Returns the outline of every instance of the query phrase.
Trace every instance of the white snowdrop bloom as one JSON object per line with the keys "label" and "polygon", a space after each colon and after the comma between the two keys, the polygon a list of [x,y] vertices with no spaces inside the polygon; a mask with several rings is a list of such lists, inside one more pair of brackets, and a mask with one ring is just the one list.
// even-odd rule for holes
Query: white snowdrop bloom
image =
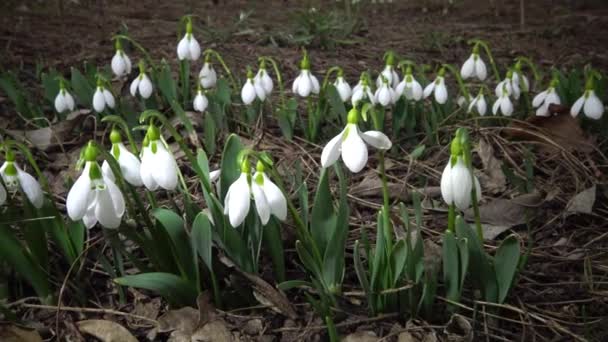
{"label": "white snowdrop bloom", "polygon": [[484,96],[483,92],[480,92],[470,103],[468,106],[467,112],[470,113],[475,109],[478,114],[482,116],[486,115],[487,107],[487,103]]}
{"label": "white snowdrop bloom", "polygon": [[533,107],[537,108],[536,113],[537,116],[549,116],[550,114],[549,109],[549,105],[552,104],[561,105],[561,100],[555,89],[555,86],[550,86],[548,89],[540,93],[535,96],[532,102]]}
{"label": "white snowdrop bloom", "polygon": [[272,78],[269,75],[266,69],[261,67],[258,71],[254,78],[254,84],[257,84],[261,86],[261,87],[264,91],[267,97],[271,95],[274,85]]}
{"label": "white snowdrop bloom", "polygon": [[468,98],[462,95],[457,98],[457,105],[460,107],[464,107],[471,103],[473,99],[469,94],[468,97]]}
{"label": "white snowdrop bloom", "polygon": [[72,111],[75,109],[75,102],[72,96],[65,88],[61,88],[55,99],[54,104],[55,108],[58,113],[61,113],[67,110]]}
{"label": "white snowdrop bloom", "polygon": [[101,85],[98,85],[94,94],[93,99],[93,107],[96,112],[100,113],[104,111],[106,107],[113,108],[115,107],[115,101],[114,97],[111,92]]}
{"label": "white snowdrop bloom", "polygon": [[528,79],[525,75],[521,74],[521,81],[520,78],[520,73],[516,71],[514,71],[511,79],[512,83],[517,85],[520,90],[524,92],[529,92],[530,88],[529,80]]}
{"label": "white snowdrop bloom", "polygon": [[497,99],[493,105],[492,109],[493,115],[497,115],[499,111],[499,109],[503,116],[511,116],[514,110],[514,107],[512,102],[506,91],[501,93],[503,94]]}
{"label": "white snowdrop bloom", "polygon": [[426,86],[423,92],[424,98],[428,98],[432,94],[434,94],[435,101],[440,104],[444,104],[447,102],[448,96],[447,88],[445,84],[444,76],[441,76],[442,73],[440,71],[440,75],[436,77],[436,78],[433,82]]}
{"label": "white snowdrop bloom", "polygon": [[122,77],[130,74],[132,69],[132,64],[130,59],[126,53],[121,49],[117,49],[116,52],[111,61],[111,68],[114,74],[118,77]]}
{"label": "white snowdrop bloom", "polygon": [[[283,222],[287,216],[287,202],[283,193],[276,184],[271,181],[264,171],[264,165],[259,161],[257,165],[257,170],[253,177],[252,182],[260,186],[268,204],[270,213]],[[257,206],[257,200],[256,202],[256,208]],[[258,214],[260,211],[258,208]]]}
{"label": "white snowdrop bloom", "polygon": [[243,86],[241,92],[241,99],[245,105],[250,105],[257,97],[260,101],[264,101],[266,97],[266,93],[262,85],[255,81],[251,74]]}
{"label": "white snowdrop bloom", "polygon": [[338,76],[333,84],[341,98],[342,102],[346,102],[351,98],[352,92],[351,88],[347,81],[345,80],[343,76],[339,75]]}
{"label": "white snowdrop bloom", "polygon": [[174,157],[164,144],[160,137],[160,133],[156,126],[150,126],[147,133],[148,145],[143,147],[141,160],[140,175],[143,183],[148,190],[155,191],[160,187],[166,190],[173,190],[177,187],[178,179],[178,168],[177,163]]}
{"label": "white snowdrop bloom", "polygon": [[485,80],[487,76],[487,70],[486,66],[484,62],[481,58],[479,54],[474,52],[465,62],[461,68],[460,74],[463,79],[476,78],[481,81]]}
{"label": "white snowdrop bloom", "polygon": [[341,156],[344,163],[349,170],[354,173],[361,171],[366,164],[368,159],[368,151],[366,143],[376,148],[383,150],[387,150],[391,148],[392,144],[390,140],[384,133],[377,131],[360,132],[357,124],[359,113],[357,109],[353,108],[348,115],[346,128],[343,131],[328,142],[323,149],[321,157],[321,161],[322,167],[326,168],[334,164],[338,159]]}
{"label": "white snowdrop bloom", "polygon": [[[130,184],[134,186],[142,186],[143,182],[140,175],[141,169],[141,163],[137,156],[136,156],[123,145],[120,135],[117,131],[112,131],[110,135],[110,139],[112,142],[112,147],[109,152],[116,160],[120,168],[121,173],[124,179]],[[104,176],[115,182],[115,176],[108,162],[104,161],[102,165],[102,171]]]}
{"label": "white snowdrop bloom", "polygon": [[393,89],[397,87],[400,81],[399,76],[392,65],[386,65],[385,67],[376,80],[376,87],[378,88],[382,85],[383,81],[383,78],[385,78]]}
{"label": "white snowdrop bloom", "polygon": [[178,44],[177,48],[178,60],[186,60],[195,61],[199,58],[201,53],[201,49],[200,45],[193,35],[192,32],[192,24],[189,20],[187,23],[186,33],[183,37]]}
{"label": "white snowdrop bloom", "polygon": [[131,95],[135,97],[138,93],[142,98],[147,99],[152,95],[153,90],[153,86],[151,81],[148,76],[144,73],[140,73],[138,77],[133,80],[130,86],[130,91]]}
{"label": "white snowdrop bloom", "polygon": [[213,66],[210,62],[206,61],[200,71],[199,74],[200,85],[205,89],[209,89],[215,87],[217,80],[217,74]]}
{"label": "white snowdrop bloom", "polygon": [[511,96],[514,100],[518,100],[521,94],[521,90],[519,80],[515,80],[515,73],[511,74],[511,72],[504,80],[498,83],[495,89],[495,93],[497,97],[501,97],[504,91],[507,93],[507,96]]}
{"label": "white snowdrop bloom", "polygon": [[375,101],[384,107],[390,106],[396,102],[398,97],[395,91],[389,85],[386,80],[376,91],[374,95]]}
{"label": "white snowdrop bloom", "polygon": [[353,107],[356,107],[359,102],[365,101],[369,101],[372,105],[376,105],[376,100],[374,95],[368,85],[366,80],[363,80],[354,88],[352,93],[351,100]]}
{"label": "white snowdrop bloom", "polygon": [[92,159],[86,151],[85,154],[86,163],[82,173],[73,185],[68,194],[66,201],[66,205],[68,216],[74,221],[82,220],[87,228],[92,228],[98,221],[104,228],[119,228],[125,209],[125,203],[123,195],[114,182],[103,174],[95,160],[96,154],[92,154]]}
{"label": "white snowdrop bloom", "polygon": [[[42,207],[44,202],[44,194],[38,181],[30,174],[20,169],[18,165],[14,161],[14,156],[11,154],[7,154],[7,160],[0,168],[0,174],[8,191],[15,192],[21,189],[31,204],[38,209]],[[0,206],[6,198],[6,190],[0,185]]]}
{"label": "white snowdrop bloom", "polygon": [[297,77],[294,81],[292,85],[292,92],[302,97],[307,97],[311,94],[319,94],[320,90],[319,82],[315,76],[311,73],[309,69],[302,69]]}
{"label": "white snowdrop bloom", "polygon": [[415,79],[411,73],[407,73],[403,80],[398,84],[395,90],[399,98],[404,95],[408,101],[409,100],[420,101],[418,100],[422,99],[423,92],[422,88],[419,82]]}
{"label": "white snowdrop bloom", "polygon": [[462,157],[458,157],[454,167],[449,160],[442,174],[440,185],[441,193],[444,201],[449,205],[455,205],[459,210],[467,210],[471,204],[472,197],[471,194],[474,180],[477,196],[477,200],[481,200],[481,188],[477,177],[472,178],[469,169],[466,167]]}
{"label": "white snowdrop bloom", "polygon": [[201,89],[199,89],[193,101],[193,109],[199,112],[204,112],[208,106],[208,100],[205,95]]}
{"label": "white snowdrop bloom", "polygon": [[603,114],[604,110],[604,106],[600,99],[595,93],[593,89],[588,89],[573,105],[571,109],[571,114],[574,118],[579,114],[582,108],[585,115],[590,118],[597,120],[601,118]]}

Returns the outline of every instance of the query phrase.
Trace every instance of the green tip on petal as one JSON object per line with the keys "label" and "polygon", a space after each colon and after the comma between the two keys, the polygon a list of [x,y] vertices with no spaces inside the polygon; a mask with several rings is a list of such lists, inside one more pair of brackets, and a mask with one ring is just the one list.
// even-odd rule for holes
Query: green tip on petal
{"label": "green tip on petal", "polygon": [[359,111],[358,109],[354,107],[349,112],[347,116],[347,123],[350,124],[357,124],[358,122],[359,115]]}
{"label": "green tip on petal", "polygon": [[249,158],[245,157],[242,162],[241,165],[241,172],[249,174],[251,168],[249,160]]}
{"label": "green tip on petal", "polygon": [[5,175],[10,176],[17,176],[17,170],[13,162],[7,160],[7,163],[4,172]]}
{"label": "green tip on petal", "polygon": [[122,137],[121,136],[120,131],[114,128],[111,132],[110,135],[110,140],[113,145],[122,141]]}
{"label": "green tip on petal", "polygon": [[96,161],[98,155],[98,151],[97,148],[91,140],[86,147],[85,149],[84,156],[84,160],[88,162],[92,162]]}
{"label": "green tip on petal", "polygon": [[147,137],[149,141],[159,140],[160,138],[160,130],[155,125],[151,124],[150,124],[147,130],[146,137]]}
{"label": "green tip on petal", "polygon": [[461,139],[457,136],[452,140],[450,148],[451,155],[452,157],[456,157],[460,155],[462,152],[462,148],[460,140]]}
{"label": "green tip on petal", "polygon": [[265,167],[263,162],[259,161],[258,161],[256,165],[256,170],[259,172],[263,172],[265,171]]}

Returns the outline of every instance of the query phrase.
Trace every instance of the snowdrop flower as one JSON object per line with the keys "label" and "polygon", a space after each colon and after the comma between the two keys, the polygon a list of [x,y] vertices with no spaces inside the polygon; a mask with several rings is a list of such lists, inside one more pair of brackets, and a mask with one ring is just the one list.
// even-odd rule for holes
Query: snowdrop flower
{"label": "snowdrop flower", "polygon": [[383,83],[383,78],[387,80],[389,84],[393,89],[396,88],[399,83],[399,77],[394,67],[394,54],[392,51],[388,51],[385,55],[386,62],[384,70],[380,74],[376,80],[376,88],[380,88]]}
{"label": "snowdrop flower", "polygon": [[195,97],[193,101],[193,107],[195,111],[201,112],[201,113],[205,111],[208,105],[208,100],[200,87],[199,88]]}
{"label": "snowdrop flower", "polygon": [[[493,115],[497,115],[499,110],[505,116],[511,116],[514,110],[514,106],[513,105],[506,89],[503,89],[500,96],[495,102],[492,108]],[[502,87],[508,87],[505,83]]]}
{"label": "snowdrop flower", "polygon": [[140,73],[138,77],[133,80],[130,86],[130,91],[131,95],[135,97],[138,93],[143,99],[147,99],[151,96],[153,91],[153,87],[152,83],[149,78],[145,72],[145,66],[142,60],[139,65]]}
{"label": "snowdrop flower", "polygon": [[481,189],[477,177],[471,177],[471,173],[465,164],[462,156],[452,157],[444,169],[441,179],[440,186],[442,196],[444,201],[449,205],[454,205],[461,210],[467,210],[471,204],[472,197],[471,194],[474,181],[478,202],[481,197]]}
{"label": "snowdrop flower", "polygon": [[375,97],[370,88],[368,84],[367,78],[364,73],[359,82],[355,87],[352,92],[351,102],[354,108],[361,102],[364,101],[369,101],[373,105],[375,105],[376,101]]}
{"label": "snowdrop flower", "polygon": [[264,91],[266,96],[270,96],[272,92],[274,86],[272,78],[269,76],[265,66],[265,62],[266,61],[262,60],[258,71],[254,78],[254,83],[260,85],[261,87]]}
{"label": "snowdrop flower", "polygon": [[439,72],[437,77],[433,82],[426,86],[423,92],[424,98],[428,98],[432,94],[434,94],[435,101],[440,104],[446,104],[448,97],[447,87],[445,86],[445,82],[444,78],[445,70],[442,68]]}
{"label": "snowdrop flower", "polygon": [[205,89],[214,88],[217,82],[217,74],[212,65],[209,61],[210,57],[208,55],[204,64],[199,73],[199,77],[200,85]]}
{"label": "snowdrop flower", "polygon": [[414,77],[412,74],[411,66],[408,66],[405,77],[397,86],[395,90],[399,97],[405,95],[406,99],[409,100],[420,101],[418,100],[422,99],[423,92],[422,88],[420,84]]}
{"label": "snowdrop flower", "polygon": [[[139,159],[124,146],[120,133],[114,128],[110,134],[110,138],[112,145],[110,152],[117,162],[120,167],[120,170],[123,177],[128,183],[134,186],[142,186],[143,182],[140,175],[141,163]],[[108,162],[104,161],[102,165],[102,171],[105,177],[115,182],[115,176]]]}
{"label": "snowdrop flower", "polygon": [[56,97],[54,102],[55,108],[58,113],[61,113],[67,110],[72,111],[75,109],[75,102],[71,94],[65,89],[65,85],[63,80],[60,80],[60,88],[59,92]]}
{"label": "snowdrop flower", "polygon": [[604,106],[599,97],[595,94],[594,87],[594,81],[592,75],[587,81],[586,89],[584,93],[573,105],[571,109],[571,116],[576,117],[582,109],[585,115],[590,118],[597,120],[601,118],[603,114],[604,110]]}
{"label": "snowdrop flower", "polygon": [[98,80],[96,90],[93,97],[93,107],[96,112],[100,113],[104,111],[106,107],[113,108],[115,107],[115,100],[112,94],[109,90],[105,88],[101,80]]}
{"label": "snowdrop flower", "polygon": [[160,138],[160,131],[156,126],[150,125],[146,134],[147,140],[147,144],[143,147],[141,160],[140,175],[143,183],[148,190],[155,191],[160,187],[166,190],[173,190],[177,187],[178,175],[178,167],[174,157]]}
{"label": "snowdrop flower", "polygon": [[468,106],[468,108],[467,112],[470,113],[475,109],[478,114],[482,116],[486,114],[487,109],[487,105],[484,94],[483,95],[483,90],[480,90],[479,94],[472,100]]}
{"label": "snowdrop flower", "polygon": [[473,52],[463,65],[460,72],[462,79],[475,78],[481,81],[485,80],[487,76],[487,70],[486,66],[484,62],[481,58],[479,54],[479,47],[477,43],[473,48]]}
{"label": "snowdrop flower", "polygon": [[247,75],[247,80],[243,86],[241,92],[241,96],[242,100],[245,105],[250,105],[257,97],[260,101],[264,101],[266,97],[266,93],[264,89],[260,83],[255,81],[253,76],[253,72],[249,68]]}
{"label": "snowdrop flower", "polygon": [[458,97],[456,102],[459,107],[464,107],[471,103],[473,99],[470,95],[466,95],[468,96],[468,98],[462,95]]}
{"label": "snowdrop flower", "polygon": [[375,101],[384,107],[394,104],[397,100],[397,95],[393,88],[389,86],[388,80],[385,79],[381,86],[377,89],[374,95]]}
{"label": "snowdrop flower", "polygon": [[528,79],[521,71],[517,71],[517,65],[516,67],[516,71],[514,71],[511,79],[513,83],[517,85],[521,92],[529,92],[530,88],[529,80]]}
{"label": "snowdrop flower", "polygon": [[533,107],[537,108],[536,113],[537,116],[549,116],[549,105],[552,104],[561,105],[561,100],[559,96],[556,91],[556,87],[558,82],[555,78],[551,83],[548,89],[540,93],[535,96],[532,102]]}
{"label": "snowdrop flower", "polygon": [[[15,155],[9,150],[6,155],[6,161],[0,168],[0,175],[9,192],[15,192],[21,189],[31,204],[35,207],[39,209],[43,206],[44,200],[44,195],[38,181],[28,173],[21,170],[15,162]],[[5,200],[7,195],[5,190],[0,184],[0,206]]]}
{"label": "snowdrop flower", "polygon": [[300,74],[297,76],[292,85],[292,92],[302,97],[307,97],[311,94],[319,94],[320,90],[319,82],[315,76],[311,73],[310,68],[310,62],[306,51],[300,65]]}
{"label": "snowdrop flower", "polygon": [[111,68],[114,74],[118,77],[122,77],[127,75],[131,73],[132,65],[131,61],[127,54],[123,51],[120,39],[116,39],[116,52],[111,61]]}
{"label": "snowdrop flower", "polygon": [[68,216],[74,221],[82,220],[87,228],[92,228],[98,221],[104,228],[119,228],[125,209],[125,203],[123,195],[119,189],[112,180],[103,174],[96,160],[97,156],[97,152],[95,147],[90,144],[86,148],[84,155],[85,161],[85,166],[82,173],[73,185],[68,194],[66,201],[66,205]]}
{"label": "snowdrop flower", "polygon": [[[495,91],[496,96],[500,98],[505,91],[508,96],[512,96],[514,100],[518,100],[520,96],[522,91],[520,85],[520,81],[519,76],[514,76],[518,73],[512,71],[508,71],[505,79],[497,84]],[[527,83],[527,78],[523,85]]]}
{"label": "snowdrop flower", "polygon": [[352,94],[352,90],[350,86],[346,80],[345,80],[343,75],[343,71],[340,69],[338,73],[338,75],[334,83],[333,84],[337,91],[342,101],[342,102],[346,102],[350,99]]}
{"label": "snowdrop flower", "polygon": [[330,140],[323,149],[321,157],[321,161],[322,167],[326,168],[334,164],[338,159],[341,156],[344,163],[349,170],[354,173],[361,171],[366,164],[368,159],[368,150],[365,143],[382,150],[387,150],[391,148],[392,144],[388,137],[380,131],[374,131],[360,132],[357,124],[358,120],[359,112],[355,107],[348,114],[346,127],[342,132]]}
{"label": "snowdrop flower", "polygon": [[269,178],[265,176],[262,168],[258,162],[258,170],[252,180],[249,161],[246,157],[241,166],[241,175],[229,188],[224,201],[224,214],[228,215],[230,223],[234,227],[238,227],[245,219],[249,213],[251,198],[253,198],[258,215],[263,225],[268,223],[271,213],[283,221],[286,217],[286,201],[284,196],[275,184],[271,182]]}
{"label": "snowdrop flower", "polygon": [[194,37],[192,31],[192,23],[190,18],[187,18],[186,33],[183,37],[178,44],[177,49],[178,58],[180,61],[185,60],[196,61],[200,57],[201,51],[200,46],[198,42]]}

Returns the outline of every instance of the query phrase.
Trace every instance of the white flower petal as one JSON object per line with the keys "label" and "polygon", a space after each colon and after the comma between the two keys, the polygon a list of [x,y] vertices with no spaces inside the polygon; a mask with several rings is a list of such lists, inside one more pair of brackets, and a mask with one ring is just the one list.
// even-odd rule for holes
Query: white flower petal
{"label": "white flower petal", "polygon": [[54,105],[57,112],[60,113],[64,112],[67,108],[67,106],[64,95],[63,95],[61,89],[60,91],[57,95],[54,102]]}
{"label": "white flower petal", "polygon": [[249,105],[255,100],[256,96],[256,94],[254,86],[252,82],[252,80],[248,79],[243,87],[241,92],[241,96],[242,100],[245,105]]}
{"label": "white flower petal", "polygon": [[75,108],[75,103],[74,99],[70,93],[66,91],[64,95],[64,99],[67,109],[70,109],[68,110],[73,111]]}
{"label": "white flower petal", "polygon": [[235,227],[239,226],[245,219],[250,209],[250,200],[251,194],[249,186],[247,182],[247,174],[243,173],[230,187],[230,196],[226,198],[229,220],[232,226]]}
{"label": "white flower petal", "polygon": [[189,50],[189,45],[187,37],[187,35],[185,35],[180,41],[178,44],[177,49],[178,58],[179,60],[183,60],[187,58],[189,58],[190,51]]}
{"label": "white flower petal", "polygon": [[6,191],[2,185],[1,183],[0,186],[0,206],[3,205],[6,200],[7,196],[7,192]]}
{"label": "white flower petal", "polygon": [[465,210],[469,207],[471,202],[471,198],[472,182],[470,173],[468,169],[465,165],[461,157],[459,157],[457,162],[452,169],[450,173],[451,182],[453,194],[453,200],[455,205],[461,210]]}
{"label": "white flower petal", "polygon": [[200,112],[204,112],[206,109],[208,105],[208,100],[204,94],[200,93],[198,93],[194,100],[194,109]]}
{"label": "white flower petal", "polygon": [[348,131],[343,134],[347,134],[342,143],[342,153],[341,153],[344,163],[351,172],[356,173],[362,170],[367,163],[368,155],[367,147],[359,134],[356,124],[347,124]]}
{"label": "white flower petal", "polygon": [[113,108],[115,107],[115,100],[111,92],[108,90],[104,88],[103,90],[103,94],[105,102],[105,103],[108,107]]}
{"label": "white flower petal", "polygon": [[570,112],[573,117],[575,117],[579,114],[585,103],[586,98],[585,95],[584,95],[577,99],[573,105]]}
{"label": "white flower petal", "polygon": [[95,216],[99,222],[103,227],[108,228],[114,229],[119,227],[121,222],[121,218],[115,211],[111,195],[106,183],[106,188],[102,190],[97,190],[96,202],[95,211]]}
{"label": "white flower petal", "polygon": [[261,187],[254,181],[253,181],[251,185],[251,191],[253,195],[256,210],[261,221],[263,225],[267,224],[270,218],[271,210],[267,199]]}
{"label": "white flower petal", "polygon": [[412,99],[416,101],[418,101],[422,98],[423,92],[420,83],[415,80],[413,80],[411,88]]}
{"label": "white flower petal", "polygon": [[105,184],[112,201],[114,212],[118,217],[122,217],[125,211],[125,201],[122,193],[118,187],[109,179],[107,178],[103,180]]}
{"label": "white flower petal", "polygon": [[140,79],[141,78],[137,77],[131,82],[130,88],[130,92],[133,97],[135,97],[139,88]]}
{"label": "white flower petal", "polygon": [[105,100],[103,93],[100,88],[97,88],[96,92],[94,93],[93,100],[93,107],[96,112],[100,113],[104,110],[106,105]]}
{"label": "white flower petal", "polygon": [[440,183],[440,188],[442,196],[444,201],[449,205],[453,203],[453,189],[452,184],[451,173],[452,167],[451,169],[450,159],[447,164],[443,171]]}
{"label": "white flower petal", "polygon": [[101,168],[103,176],[112,180],[113,181],[115,181],[115,176],[108,162],[104,160],[104,161],[102,164]]}
{"label": "white flower petal", "polygon": [[498,110],[500,107],[502,101],[502,97],[495,101],[493,105],[492,110],[493,115],[497,115]]}
{"label": "white flower petal", "polygon": [[209,174],[209,178],[210,182],[214,182],[218,180],[220,176],[221,172],[221,170],[217,169],[219,170],[211,171]]}
{"label": "white flower petal", "polygon": [[342,132],[330,140],[323,149],[321,157],[321,163],[323,168],[326,168],[332,165],[337,161],[340,156],[342,140],[342,138],[344,131]]}
{"label": "white flower petal", "polygon": [[263,178],[264,180],[262,188],[271,209],[271,213],[280,220],[282,221],[286,220],[287,214],[287,204],[286,199],[283,193],[276,184],[274,184],[266,174],[263,174]]}
{"label": "white flower petal", "polygon": [[604,107],[601,101],[592,90],[591,93],[585,102],[583,110],[586,116],[592,119],[599,120],[602,116],[604,111]]}
{"label": "white flower petal", "polygon": [[153,173],[155,172],[156,168],[154,164],[154,157],[150,147],[143,147],[143,152],[141,161],[140,174],[143,183],[147,189],[151,191],[155,191],[159,186],[154,177]]}
{"label": "white flower petal", "polygon": [[115,75],[119,77],[123,76],[124,75],[127,68],[127,66],[125,61],[122,56],[120,51],[116,51],[116,52],[111,61],[111,68]]}
{"label": "white flower petal", "polygon": [[433,92],[435,88],[435,82],[433,81],[424,88],[423,94],[424,98],[428,98]]}
{"label": "white flower petal", "polygon": [[311,82],[312,89],[312,93],[317,94],[319,94],[320,90],[320,85],[318,79],[313,74],[309,73],[309,77]]}
{"label": "white flower petal", "polygon": [[372,146],[378,149],[384,150],[388,150],[392,147],[392,143],[388,137],[383,133],[379,131],[366,131],[361,134],[361,138],[367,143]]}
{"label": "white flower petal", "polygon": [[461,68],[460,74],[463,79],[466,79],[472,76],[475,70],[475,56],[472,54],[465,62]]}
{"label": "white flower petal", "polygon": [[444,104],[446,103],[448,98],[447,87],[446,87],[444,82],[442,81],[436,88],[434,94],[435,92],[435,100],[440,104]]}
{"label": "white flower petal", "polygon": [[147,99],[151,96],[153,91],[153,87],[152,83],[146,74],[144,74],[142,79],[139,84],[139,87],[138,87],[140,95],[145,99]]}
{"label": "white flower petal", "polygon": [[190,60],[195,61],[200,57],[201,53],[201,49],[200,45],[196,39],[192,36],[191,35],[188,46],[189,50],[189,54]]}
{"label": "white flower petal", "polygon": [[306,70],[303,70],[301,74],[300,81],[299,79],[297,93],[302,97],[308,97],[312,91],[313,85],[308,73]]}
{"label": "white flower petal", "polygon": [[[177,170],[177,164],[174,158],[168,150],[165,147],[161,141],[157,139],[156,143],[157,149],[155,154],[152,154],[154,170],[152,174],[156,183],[166,190],[174,190],[177,186],[178,179]],[[155,142],[150,142],[151,144]]]}
{"label": "white flower petal", "polygon": [[22,189],[25,194],[31,203],[38,209],[42,207],[44,200],[44,195],[42,191],[41,187],[38,181],[34,177],[18,168],[17,169],[17,175]]}
{"label": "white flower petal", "polygon": [[501,109],[502,114],[506,116],[511,116],[513,112],[514,108],[512,103],[510,99],[507,97],[503,97],[503,99],[500,107]]}
{"label": "white flower petal", "polygon": [[487,69],[485,64],[481,57],[478,57],[475,63],[475,72],[477,77],[480,81],[484,81],[486,79],[487,75]]}
{"label": "white flower petal", "polygon": [[207,89],[211,88],[215,86],[217,81],[217,76],[216,72],[210,63],[205,63],[199,74],[200,82],[200,83],[203,88]]}
{"label": "white flower petal", "polygon": [[476,103],[477,110],[480,115],[483,116],[486,114],[487,108],[487,104],[483,95],[481,95],[479,99]]}
{"label": "white flower petal", "polygon": [[534,108],[538,107],[544,102],[547,95],[547,90],[544,91],[536,95],[533,99],[532,104]]}
{"label": "white flower petal", "polygon": [[[97,219],[95,213],[96,206],[92,204],[87,210],[85,214],[82,219],[85,226],[89,229],[95,226],[97,222]],[[96,196],[96,193],[94,193],[93,196]],[[96,199],[93,200],[96,202]]]}
{"label": "white flower petal", "polygon": [[[129,183],[134,186],[139,186],[143,185],[140,173],[141,163],[139,159],[125,147],[123,143],[118,143],[120,154],[118,160],[124,179]],[[113,181],[115,179],[109,178]]]}
{"label": "white flower petal", "polygon": [[91,181],[89,175],[89,167],[88,162],[82,173],[73,185],[68,194],[66,200],[66,205],[68,216],[74,221],[79,221],[85,215],[91,195]]}
{"label": "white flower petal", "polygon": [[299,85],[302,75],[301,74],[296,77],[296,78],[293,82],[292,87],[292,91],[295,95],[296,94],[298,93]]}

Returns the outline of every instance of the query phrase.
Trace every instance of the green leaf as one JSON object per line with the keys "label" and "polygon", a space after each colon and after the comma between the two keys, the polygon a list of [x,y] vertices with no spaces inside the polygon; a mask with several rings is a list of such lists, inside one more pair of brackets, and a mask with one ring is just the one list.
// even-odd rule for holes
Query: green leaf
{"label": "green leaf", "polygon": [[59,92],[60,88],[59,86],[59,82],[57,78],[60,74],[54,69],[48,72],[41,75],[41,82],[43,86],[44,90],[44,95],[45,99],[51,103],[54,109],[54,102],[55,98]]}
{"label": "green leaf", "polygon": [[229,188],[240,175],[241,171],[238,161],[238,157],[243,148],[243,147],[238,136],[232,133],[227,139],[225,143],[220,166],[220,200],[223,202]]}
{"label": "green leaf", "polygon": [[169,301],[172,305],[181,306],[191,306],[195,305],[198,294],[195,287],[189,282],[173,274],[157,272],[145,273],[134,275],[129,275],[114,279],[114,282],[119,285],[145,289],[153,291],[159,294]]}
{"label": "green leaf", "polygon": [[185,228],[182,218],[172,211],[166,209],[158,208],[153,211],[153,215],[168,234],[172,243],[172,251],[176,262],[179,266],[182,277],[196,283],[198,280],[198,269],[193,251],[191,247],[191,243]]}
{"label": "green leaf", "polygon": [[412,160],[416,160],[420,158],[423,154],[425,150],[425,145],[419,145],[410,153],[410,157]]}
{"label": "green leaf", "polygon": [[495,256],[495,267],[496,275],[499,291],[498,302],[503,303],[507,296],[512,285],[518,267],[520,256],[520,243],[515,235],[510,235],[499,246]]}
{"label": "green leaf", "polygon": [[278,284],[277,288],[283,291],[286,291],[294,288],[303,287],[307,287],[312,288],[313,284],[307,281],[299,280],[288,280],[290,281],[285,281]]}
{"label": "green leaf", "polygon": [[328,168],[322,169],[313,203],[311,219],[311,234],[319,250],[323,253],[331,237],[335,234],[337,218],[334,207],[329,184]]}
{"label": "green leaf", "polygon": [[196,217],[192,225],[191,240],[194,249],[202,259],[210,271],[213,272],[212,255],[212,244],[213,246],[212,228],[211,224],[207,216],[204,212],[200,212]]}
{"label": "green leaf", "polygon": [[221,105],[225,106],[229,106],[231,103],[231,89],[228,83],[225,79],[221,78],[217,81],[216,90],[216,96]]}
{"label": "green leaf", "polygon": [[286,277],[285,272],[285,260],[283,244],[283,239],[281,238],[280,225],[274,217],[271,218],[267,225],[264,227],[263,238],[266,248],[272,260],[275,277],[277,282],[284,282]]}
{"label": "green leaf", "polygon": [[316,278],[321,279],[322,275],[320,265],[315,262],[312,256],[304,247],[300,241],[296,241],[296,251],[298,255],[300,260],[303,264],[305,268],[309,270]]}
{"label": "green leaf", "polygon": [[210,155],[215,154],[216,146],[216,142],[217,128],[214,120],[212,116],[207,114],[208,115],[204,115],[204,133],[205,131],[204,140],[204,144],[206,149]]}
{"label": "green leaf", "polygon": [[443,273],[446,290],[446,297],[452,301],[459,302],[461,292],[460,283],[459,252],[457,242],[454,234],[450,231],[446,231],[443,238],[442,252],[443,262]]}
{"label": "green leaf", "polygon": [[87,108],[91,106],[94,93],[95,90],[93,86],[83,74],[76,68],[71,68],[71,85],[75,95],[76,95],[76,101],[82,106],[87,107]]}
{"label": "green leaf", "polygon": [[177,99],[177,87],[173,78],[171,72],[170,66],[163,61],[160,71],[158,73],[158,87],[168,104],[170,104]]}
{"label": "green leaf", "polygon": [[361,285],[366,294],[371,295],[369,282],[366,269],[364,268],[360,253],[359,242],[358,239],[355,243],[353,251],[353,258],[355,271]]}
{"label": "green leaf", "polygon": [[327,316],[326,315],[325,320],[327,327],[330,342],[339,342],[340,340],[337,331],[336,327],[331,317],[332,316]]}
{"label": "green leaf", "polygon": [[278,123],[282,133],[285,138],[290,141],[293,137],[294,129],[295,124],[297,115],[297,101],[292,98],[287,101],[286,106],[279,109],[278,114]]}
{"label": "green leaf", "polygon": [[329,103],[331,107],[332,116],[338,118],[343,121],[345,120],[346,116],[346,111],[345,106],[337,90],[334,85],[328,84],[326,88],[326,96]]}
{"label": "green leaf", "polygon": [[408,248],[404,240],[400,239],[395,244],[391,252],[391,259],[392,273],[394,274],[393,279],[393,286],[396,286],[400,279],[405,267],[407,261],[408,253]]}

